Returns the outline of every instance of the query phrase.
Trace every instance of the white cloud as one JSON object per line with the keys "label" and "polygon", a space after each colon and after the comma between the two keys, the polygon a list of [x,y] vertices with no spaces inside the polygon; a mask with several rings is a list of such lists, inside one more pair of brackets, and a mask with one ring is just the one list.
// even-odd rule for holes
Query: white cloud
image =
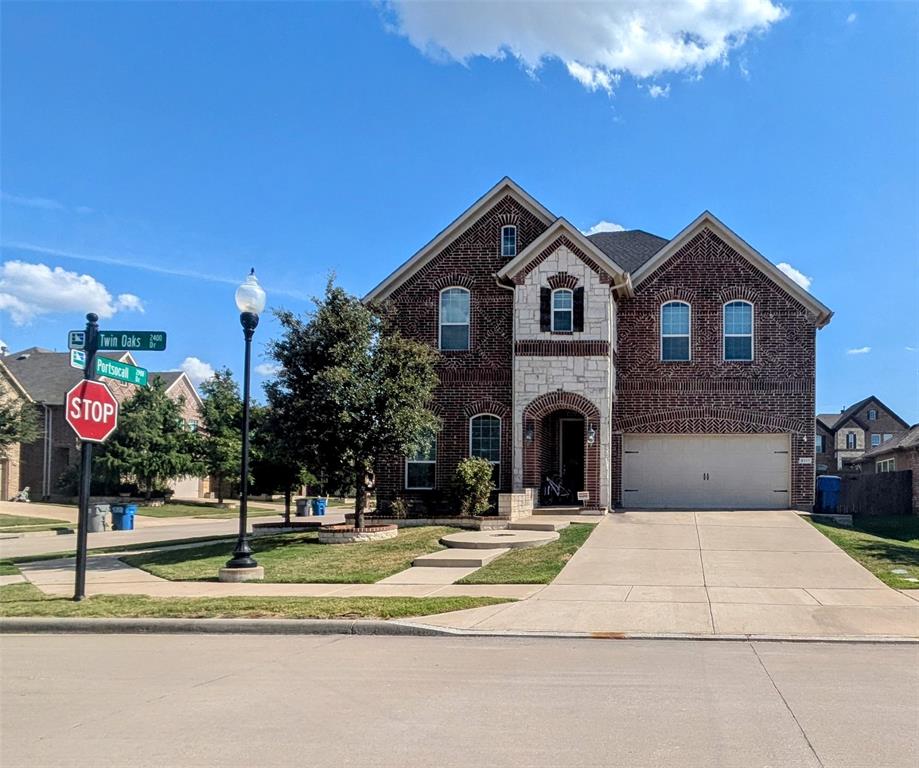
{"label": "white cloud", "polygon": [[276,363],[263,363],[256,366],[255,369],[256,373],[263,376],[274,376],[281,370],[281,366]]}
{"label": "white cloud", "polygon": [[782,262],[777,264],[777,268],[793,281],[805,290],[809,290],[813,280],[811,277],[807,276],[787,262]]}
{"label": "white cloud", "polygon": [[180,366],[180,370],[184,372],[195,386],[199,385],[204,381],[213,377],[215,373],[214,369],[209,363],[205,362],[194,356],[189,356],[184,359]]}
{"label": "white cloud", "polygon": [[122,294],[116,302],[103,284],[91,276],[65,270],[60,267],[51,268],[44,264],[13,260],[4,262],[0,268],[0,310],[8,311],[15,325],[24,325],[41,315],[63,312],[94,312],[102,318],[109,318],[122,309],[142,310],[141,300],[132,294]]}
{"label": "white cloud", "polygon": [[[62,211],[66,211],[70,210],[69,206],[57,200],[43,197],[18,195],[2,191],[0,194],[0,200],[18,206],[44,210]],[[92,213],[93,209],[82,205],[73,207],[72,211],[82,215]]]}
{"label": "white cloud", "polygon": [[872,348],[869,346],[865,346],[857,348],[851,348],[846,351],[846,355],[861,355],[870,353]]}
{"label": "white cloud", "polygon": [[665,98],[669,96],[670,92],[670,83],[662,87],[656,84],[650,84],[647,89],[649,94],[652,98]]}
{"label": "white cloud", "polygon": [[6,343],[6,342],[1,339],[0,340],[0,355],[6,354],[9,351],[9,347]]}
{"label": "white cloud", "polygon": [[857,15],[854,11],[847,16],[846,21],[847,24],[853,24],[857,19]]}
{"label": "white cloud", "polygon": [[624,231],[625,229],[622,225],[612,222],[604,220],[601,220],[584,232],[585,235],[591,235],[602,232],[615,232]]}
{"label": "white cloud", "polygon": [[905,351],[909,352],[913,352],[917,351],[917,347],[907,345],[906,347],[905,345]]}
{"label": "white cloud", "polygon": [[118,295],[116,307],[120,310],[131,311],[136,311],[142,313],[145,311],[143,304],[140,298],[136,295],[128,293],[123,293]]}
{"label": "white cloud", "polygon": [[643,80],[666,73],[699,72],[711,64],[725,61],[730,51],[742,45],[749,33],[764,32],[787,15],[787,11],[772,0],[723,0],[719,2],[674,2],[667,0],[615,0],[603,2],[477,2],[470,0],[451,2],[409,2],[405,0],[390,0],[383,4],[394,30],[406,37],[416,48],[432,58],[465,62],[479,56],[498,61],[510,56],[518,60],[527,72],[534,73],[548,60],[557,59],[564,63],[569,74],[589,89],[611,92],[625,73]]}

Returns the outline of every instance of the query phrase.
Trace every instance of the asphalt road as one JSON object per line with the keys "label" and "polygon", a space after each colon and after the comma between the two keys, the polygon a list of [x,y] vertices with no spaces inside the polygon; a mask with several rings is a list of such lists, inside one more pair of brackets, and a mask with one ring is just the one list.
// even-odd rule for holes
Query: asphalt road
{"label": "asphalt road", "polygon": [[367,637],[363,636],[0,636],[0,764],[12,766],[339,766],[485,766],[721,767],[725,766],[913,768],[919,763],[919,646],[725,642]]}

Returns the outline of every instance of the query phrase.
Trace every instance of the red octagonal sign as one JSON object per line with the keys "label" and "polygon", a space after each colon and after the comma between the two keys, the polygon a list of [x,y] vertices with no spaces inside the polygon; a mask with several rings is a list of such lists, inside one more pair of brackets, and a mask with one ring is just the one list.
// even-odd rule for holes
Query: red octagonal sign
{"label": "red octagonal sign", "polygon": [[82,440],[100,443],[105,441],[117,427],[118,403],[114,396],[105,384],[95,381],[83,380],[68,392],[65,401],[67,422]]}

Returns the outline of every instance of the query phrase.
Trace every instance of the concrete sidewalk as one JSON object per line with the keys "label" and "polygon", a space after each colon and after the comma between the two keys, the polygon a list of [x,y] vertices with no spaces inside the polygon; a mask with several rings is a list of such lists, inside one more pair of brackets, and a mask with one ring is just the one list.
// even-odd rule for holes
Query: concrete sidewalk
{"label": "concrete sidewalk", "polygon": [[488,607],[424,618],[422,624],[480,631],[554,633],[625,633],[782,636],[919,637],[919,603],[896,590],[890,589],[792,511],[771,512],[633,512],[608,516],[553,582],[524,602]]}

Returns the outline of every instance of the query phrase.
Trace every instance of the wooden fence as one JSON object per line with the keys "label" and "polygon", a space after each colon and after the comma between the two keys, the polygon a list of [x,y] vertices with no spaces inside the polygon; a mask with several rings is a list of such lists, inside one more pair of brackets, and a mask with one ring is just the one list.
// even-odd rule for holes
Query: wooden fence
{"label": "wooden fence", "polygon": [[839,507],[839,513],[866,516],[912,515],[912,471],[902,471],[871,474],[843,474]]}

